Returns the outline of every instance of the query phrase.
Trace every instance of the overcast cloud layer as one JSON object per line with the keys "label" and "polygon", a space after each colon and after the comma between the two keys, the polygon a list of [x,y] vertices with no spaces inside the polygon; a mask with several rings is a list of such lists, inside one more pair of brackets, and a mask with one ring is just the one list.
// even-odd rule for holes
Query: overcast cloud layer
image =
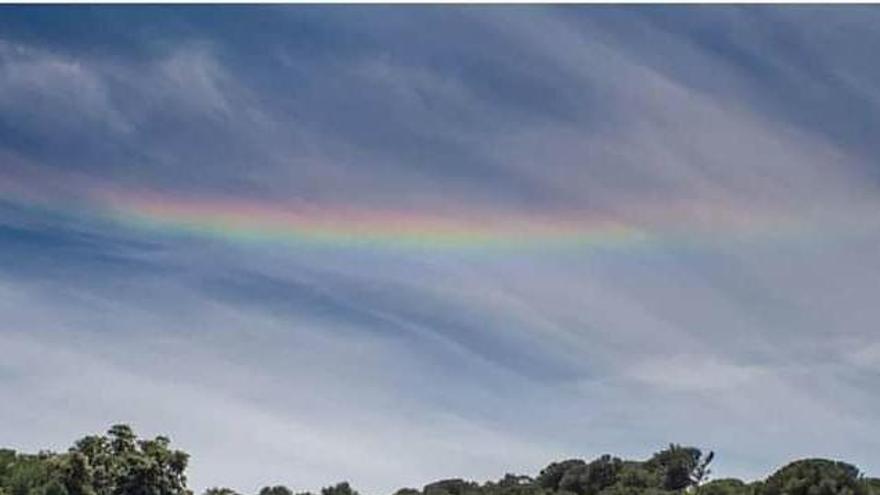
{"label": "overcast cloud layer", "polygon": [[[420,7],[3,7],[0,14],[0,444],[22,449],[64,448],[78,436],[127,421],[145,435],[164,433],[193,455],[190,481],[195,490],[222,484],[247,493],[279,482],[301,491],[344,479],[371,495],[454,475],[494,479],[508,472],[534,473],[550,460],[605,453],[644,458],[673,440],[714,450],[717,476],[760,477],[792,457],[836,456],[880,475],[880,249],[880,140],[880,67],[873,52],[880,43],[880,10],[869,7],[622,7],[546,8]],[[93,216],[95,190],[146,191],[172,198],[229,198],[384,211],[432,211],[459,218],[477,212],[555,215],[595,211],[641,225],[656,242],[632,249],[493,251],[320,249],[157,233]],[[705,207],[738,212],[762,228],[741,236],[700,216]],[[685,208],[674,230],[656,217]]]}

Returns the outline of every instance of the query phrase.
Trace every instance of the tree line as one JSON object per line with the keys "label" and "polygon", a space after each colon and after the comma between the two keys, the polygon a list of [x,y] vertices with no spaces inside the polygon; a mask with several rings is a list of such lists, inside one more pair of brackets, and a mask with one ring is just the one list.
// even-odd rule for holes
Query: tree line
{"label": "tree line", "polygon": [[[630,460],[604,455],[591,461],[573,459],[550,463],[534,477],[509,474],[498,480],[481,483],[459,479],[440,480],[420,488],[402,488],[393,495],[880,495],[880,479],[866,477],[852,464],[824,459],[804,459],[791,462],[765,479],[750,482],[729,478],[709,480],[714,453],[704,453],[698,448],[672,444],[644,461]],[[90,435],[79,440],[63,454],[46,451],[35,454],[24,454],[8,449],[0,449],[0,495],[194,495],[187,485],[186,470],[190,456],[185,452],[171,448],[169,438],[140,439],[128,425],[114,425],[103,435]],[[360,495],[348,482],[342,482],[322,489],[319,495]],[[296,494],[285,485],[263,487],[257,495],[317,495],[307,492]],[[214,487],[205,491],[202,495],[241,495],[230,488]]]}

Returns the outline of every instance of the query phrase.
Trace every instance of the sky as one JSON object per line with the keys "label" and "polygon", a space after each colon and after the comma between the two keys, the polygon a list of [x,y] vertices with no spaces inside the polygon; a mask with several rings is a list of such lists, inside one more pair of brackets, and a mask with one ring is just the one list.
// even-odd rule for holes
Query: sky
{"label": "sky", "polygon": [[145,436],[165,434],[191,455],[190,487],[228,486],[247,494],[273,483],[310,491],[343,479],[368,495],[445,478],[498,479],[507,472],[534,474],[551,461],[606,453],[644,459],[673,441],[716,451],[714,476],[763,477],[791,459],[817,456],[843,459],[880,476],[880,249],[880,69],[873,49],[880,44],[880,10],[874,7],[584,6],[273,6],[1,6],[0,27],[0,440],[20,450],[65,449],[77,438],[125,421]]}

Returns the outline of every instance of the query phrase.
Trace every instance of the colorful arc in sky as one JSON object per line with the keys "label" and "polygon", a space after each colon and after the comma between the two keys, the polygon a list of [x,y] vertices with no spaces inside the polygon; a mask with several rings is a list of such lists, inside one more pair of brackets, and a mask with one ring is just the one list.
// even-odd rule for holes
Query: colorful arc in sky
{"label": "colorful arc in sky", "polygon": [[[738,206],[721,202],[672,202],[648,205],[633,205],[614,214],[591,211],[523,212],[472,210],[454,213],[361,208],[210,197],[98,188],[72,208],[47,195],[39,197],[22,196],[4,188],[3,195],[21,203],[107,219],[126,227],[162,234],[200,236],[247,243],[280,243],[301,246],[384,249],[469,250],[570,248],[623,249],[659,244],[711,241],[725,238],[746,239],[800,239],[813,236],[833,237],[876,227],[878,222],[848,221],[829,209],[820,216],[803,214],[765,205]],[[878,205],[866,205],[868,212],[880,212]],[[866,213],[862,218],[880,218]]]}
{"label": "colorful arc in sky", "polygon": [[282,242],[300,244],[331,245],[346,247],[452,249],[517,247],[522,248],[553,245],[602,246],[611,247],[642,242],[646,235],[644,231],[620,222],[605,219],[585,218],[578,219],[488,214],[476,214],[468,218],[428,213],[340,208],[295,207],[234,201],[171,201],[167,198],[151,200],[130,199],[114,203],[115,218],[124,223],[166,231],[224,237],[232,240],[258,242]]}

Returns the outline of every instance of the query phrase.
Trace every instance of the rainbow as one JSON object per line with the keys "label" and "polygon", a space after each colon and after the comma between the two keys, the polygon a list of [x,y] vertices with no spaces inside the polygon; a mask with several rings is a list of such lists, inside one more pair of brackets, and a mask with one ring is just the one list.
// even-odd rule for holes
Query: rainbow
{"label": "rainbow", "polygon": [[463,212],[375,209],[215,197],[184,196],[141,191],[121,190],[108,186],[90,188],[76,200],[61,205],[57,195],[35,193],[32,188],[12,187],[8,183],[0,185],[0,197],[46,209],[104,221],[156,235],[189,236],[252,244],[282,244],[294,247],[339,248],[388,250],[445,250],[454,251],[541,250],[562,248],[618,251],[662,246],[764,240],[843,237],[861,234],[876,235],[880,226],[880,208],[876,202],[869,204],[845,204],[823,209],[820,215],[767,204],[719,202],[667,202],[660,204],[630,204],[613,212],[580,211],[522,212],[474,210]]}
{"label": "rainbow", "polygon": [[198,200],[139,195],[128,197],[110,202],[113,219],[142,229],[202,236],[218,237],[234,241],[253,243],[281,243],[304,246],[385,249],[431,249],[454,250],[479,249],[530,249],[553,246],[614,247],[637,244],[645,240],[646,232],[617,221],[592,217],[576,218],[482,213],[466,216],[413,211],[375,210],[340,207],[296,206],[234,200]]}
{"label": "rainbow", "polygon": [[278,243],[299,246],[409,250],[531,251],[564,248],[620,251],[663,245],[697,244],[721,239],[742,240],[799,237],[809,230],[809,223],[799,216],[783,212],[717,203],[668,203],[661,205],[631,205],[630,209],[600,214],[594,211],[536,212],[495,212],[478,210],[461,213],[388,210],[213,198],[179,197],[130,192],[103,197],[114,221],[150,231],[209,237],[247,243]]}

